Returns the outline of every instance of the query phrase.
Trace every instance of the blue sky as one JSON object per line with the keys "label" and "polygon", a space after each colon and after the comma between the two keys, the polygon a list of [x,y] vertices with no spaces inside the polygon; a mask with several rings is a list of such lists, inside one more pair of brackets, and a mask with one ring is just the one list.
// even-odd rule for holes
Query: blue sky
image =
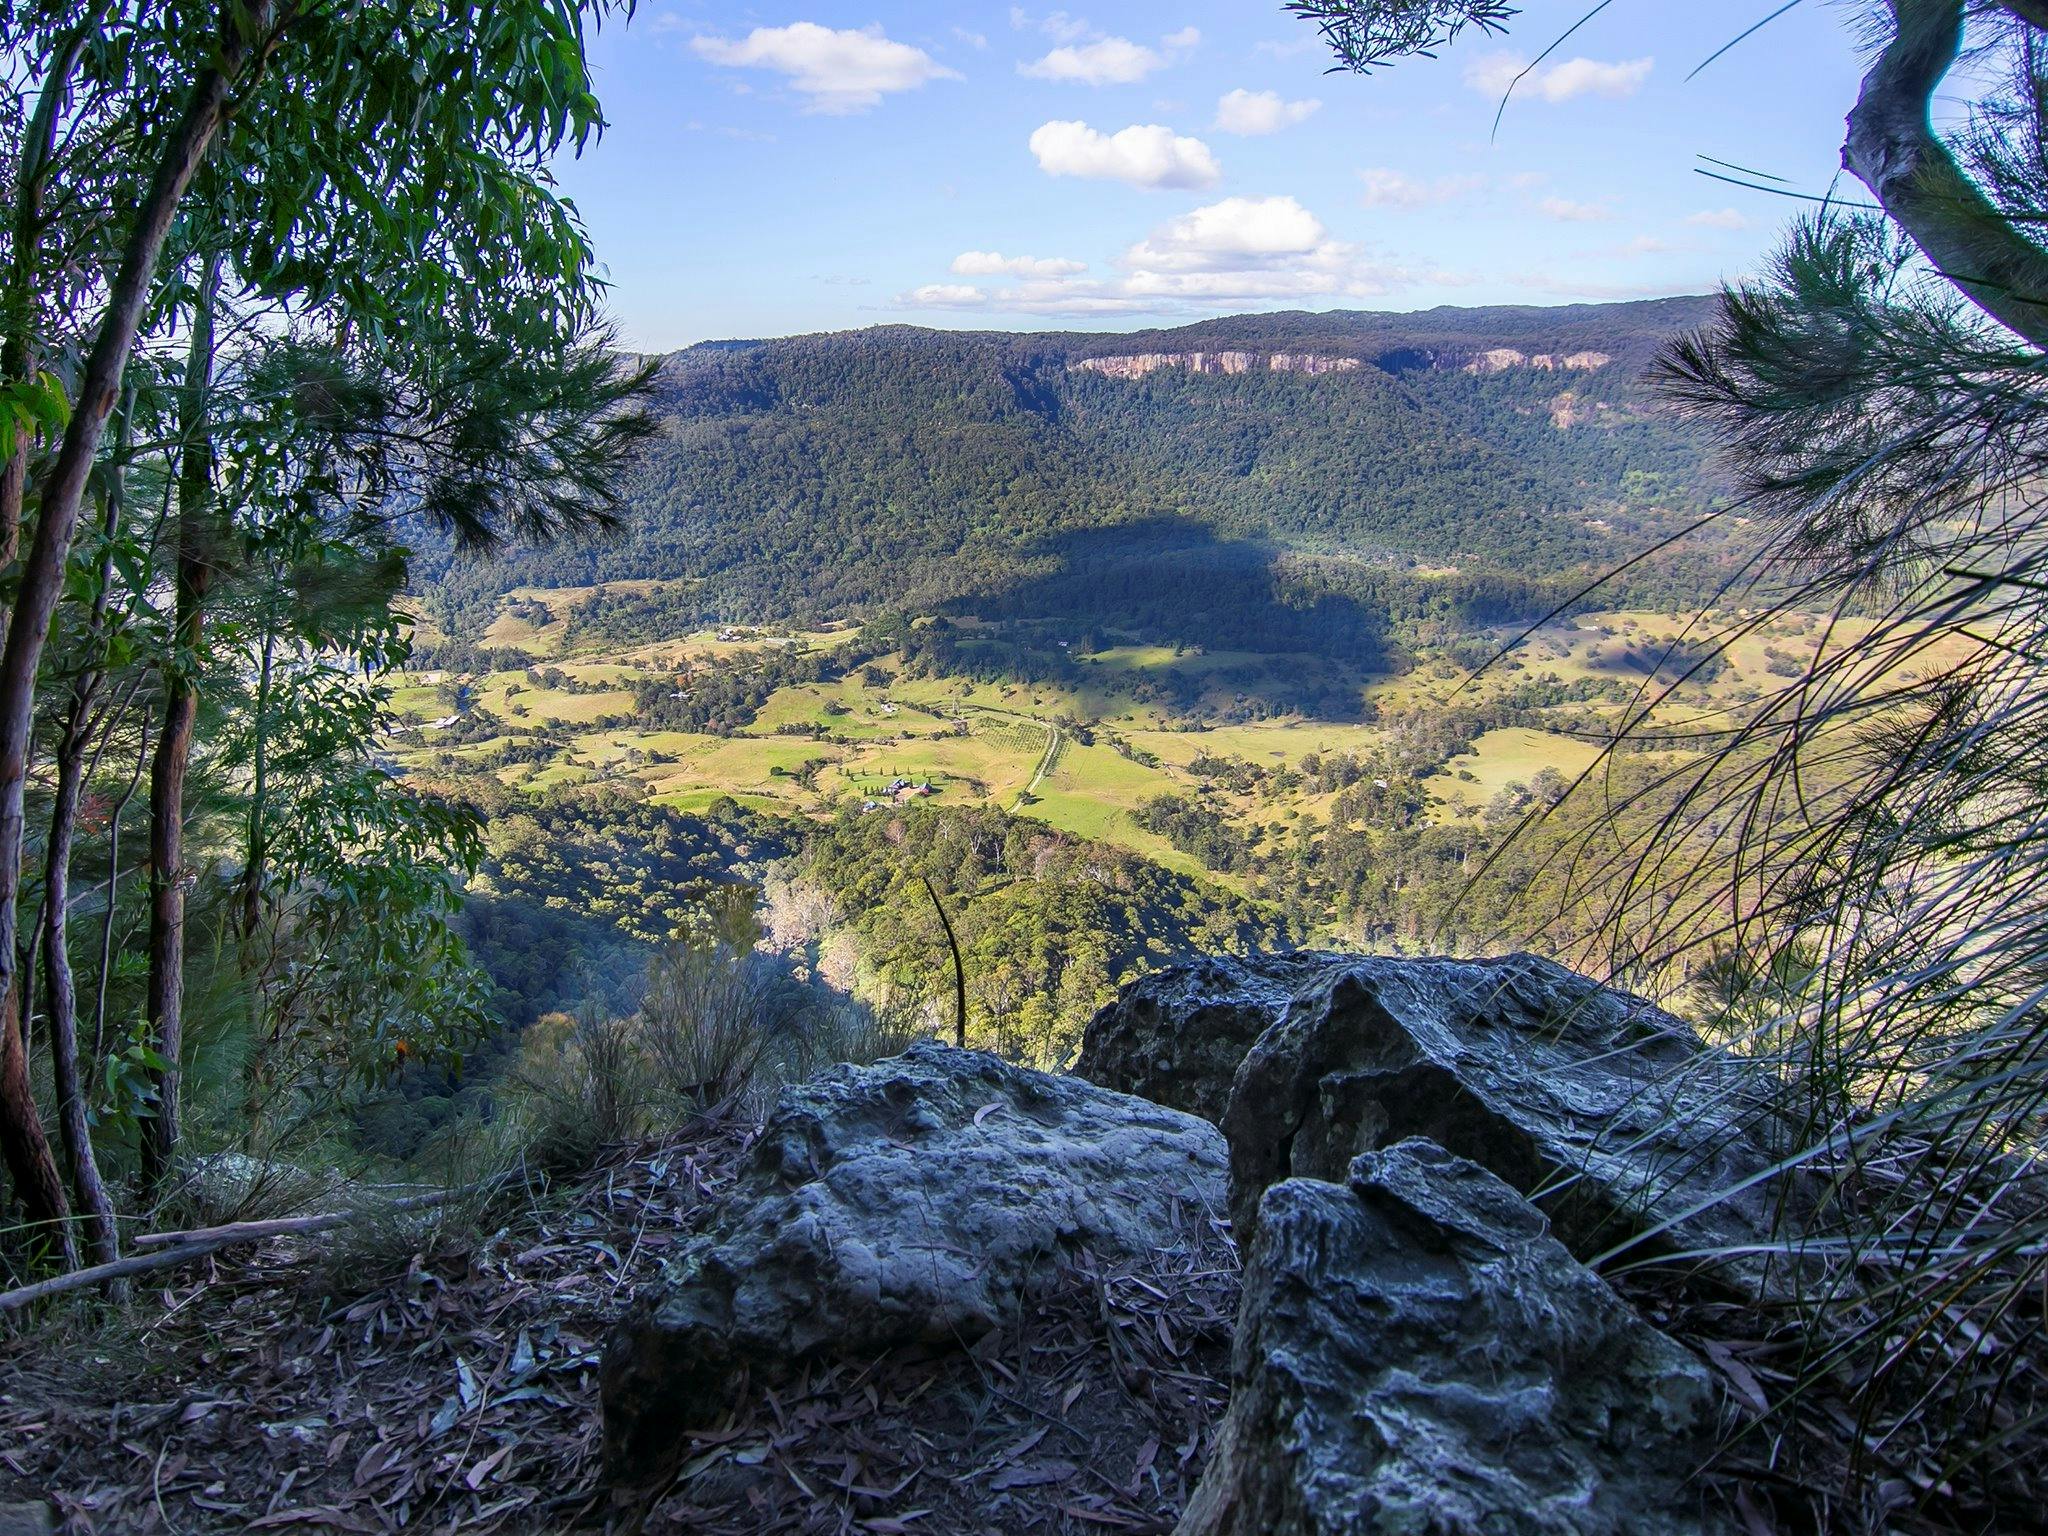
{"label": "blue sky", "polygon": [[1554,303],[1700,291],[1752,268],[1796,205],[1699,176],[1700,155],[1759,169],[1813,194],[1835,186],[1837,144],[1861,67],[1838,8],[1810,0],[1689,82],[1692,69],[1774,6],[1773,0],[1615,0],[1520,85],[1491,135],[1505,80],[1584,12],[1585,0],[1532,0],[1507,39],[1470,35],[1453,49],[1367,78],[1330,74],[1313,30],[1265,0],[1122,0],[1069,11],[880,0],[800,0],[765,6],[646,0],[630,25],[607,25],[593,49],[610,127],[601,142],[558,171],[595,235],[626,344],[659,351],[714,337],[771,335],[899,322],[957,327],[1124,329],[1256,309],[1421,308],[1439,304]]}

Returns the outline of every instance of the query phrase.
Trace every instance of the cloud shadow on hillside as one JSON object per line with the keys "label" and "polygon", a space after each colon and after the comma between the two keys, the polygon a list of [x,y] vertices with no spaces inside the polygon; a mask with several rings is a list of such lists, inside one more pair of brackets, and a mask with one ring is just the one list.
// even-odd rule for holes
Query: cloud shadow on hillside
{"label": "cloud shadow on hillside", "polygon": [[1255,658],[1210,675],[1212,681],[1243,695],[1258,713],[1297,712],[1335,719],[1357,719],[1362,712],[1356,675],[1385,665],[1386,651],[1384,616],[1345,595],[1307,591],[1289,579],[1278,547],[1249,540],[1227,539],[1194,518],[1163,516],[1061,533],[1023,552],[1039,573],[944,606],[948,614],[1021,624],[1051,622],[1077,633],[1121,634],[1146,643],[1250,654]]}

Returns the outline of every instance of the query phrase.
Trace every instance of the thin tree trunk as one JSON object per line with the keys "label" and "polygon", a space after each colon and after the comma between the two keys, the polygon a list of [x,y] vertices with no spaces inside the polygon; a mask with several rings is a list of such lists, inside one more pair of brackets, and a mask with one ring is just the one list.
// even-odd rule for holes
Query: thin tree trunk
{"label": "thin tree trunk", "polygon": [[94,702],[106,679],[96,654],[104,639],[114,577],[112,547],[123,516],[122,486],[132,412],[132,390],[117,427],[115,457],[102,523],[103,551],[87,634],[87,666],[73,682],[56,753],[57,783],[46,846],[44,912],[41,935],[54,1079],[60,1127],[75,1197],[85,1222],[87,1244],[94,1263],[109,1264],[119,1258],[115,1210],[99,1171],[90,1132],[86,1084],[79,1064],[76,980],[68,950],[69,883],[79,804],[89,770],[88,753],[94,730]]}
{"label": "thin tree trunk", "polygon": [[172,132],[137,216],[80,380],[61,447],[43,482],[34,538],[19,568],[17,595],[0,652],[0,999],[0,1149],[31,1222],[60,1221],[65,1213],[62,1185],[32,1096],[18,1011],[17,910],[25,836],[25,791],[37,672],[62,590],[69,547],[76,530],[92,465],[116,402],[175,213],[228,111],[230,86],[259,58],[254,45],[271,25],[271,0],[257,0],[241,18],[250,28],[224,34],[215,64],[202,71]]}
{"label": "thin tree trunk", "polygon": [[[56,1162],[44,1133],[29,1079],[26,1046],[18,1015],[18,1001],[11,988],[5,1002],[0,1004],[0,1138],[4,1138],[4,1152],[17,1196],[29,1223],[50,1237],[52,1247],[62,1254],[66,1268],[76,1265],[76,1249],[69,1228],[70,1212]],[[12,967],[11,944],[7,962]]]}
{"label": "thin tree trunk", "polygon": [[99,1172],[91,1140],[84,1087],[78,1065],[76,984],[68,952],[66,915],[69,903],[69,874],[78,805],[84,777],[88,725],[81,709],[75,709],[59,751],[57,789],[46,853],[46,912],[42,934],[43,962],[47,980],[49,1024],[60,1128],[91,1255],[95,1263],[110,1263],[118,1257],[114,1207]]}
{"label": "thin tree trunk", "polygon": [[273,626],[266,624],[260,659],[255,705],[250,798],[245,837],[245,858],[240,897],[240,928],[244,943],[253,943],[261,920],[264,865],[268,855],[266,826],[268,783],[268,715],[273,685],[276,636]]}
{"label": "thin tree trunk", "polygon": [[151,768],[149,844],[151,899],[146,1013],[154,1047],[165,1064],[149,1074],[156,1093],[155,1111],[142,1140],[145,1187],[153,1194],[173,1165],[179,1136],[187,875],[184,856],[185,786],[199,698],[197,675],[215,548],[208,529],[213,517],[214,451],[207,421],[215,346],[215,310],[221,274],[220,259],[209,259],[195,305],[180,421],[174,632],[165,678],[164,715]]}
{"label": "thin tree trunk", "polygon": [[135,763],[129,781],[110,812],[108,865],[100,948],[100,961],[96,987],[94,1036],[91,1058],[95,1063],[103,1061],[106,1055],[107,1015],[114,954],[114,935],[118,902],[119,862],[123,816],[141,781],[144,769],[150,757],[150,720],[145,712],[141,725]]}

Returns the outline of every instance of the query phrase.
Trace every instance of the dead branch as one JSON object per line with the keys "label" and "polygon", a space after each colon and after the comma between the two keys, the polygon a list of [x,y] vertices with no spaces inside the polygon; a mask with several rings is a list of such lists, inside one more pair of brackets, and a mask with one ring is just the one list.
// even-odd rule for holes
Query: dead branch
{"label": "dead branch", "polygon": [[133,1275],[192,1261],[229,1246],[281,1236],[310,1234],[385,1215],[432,1208],[459,1197],[497,1187],[515,1175],[513,1171],[477,1183],[349,1210],[286,1218],[228,1223],[216,1226],[139,1235],[132,1240],[130,1257],[76,1270],[0,1293],[0,1315],[11,1313],[51,1296],[116,1281]]}

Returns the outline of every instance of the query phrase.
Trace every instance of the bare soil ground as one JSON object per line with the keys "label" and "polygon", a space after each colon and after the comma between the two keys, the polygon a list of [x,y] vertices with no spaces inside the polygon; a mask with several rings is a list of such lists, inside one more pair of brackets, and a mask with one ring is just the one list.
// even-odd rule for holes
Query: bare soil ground
{"label": "bare soil ground", "polygon": [[378,1532],[915,1533],[1169,1531],[1191,1489],[1222,1411],[1236,1279],[1234,1251],[1220,1229],[1203,1251],[1163,1256],[1145,1273],[1070,1266],[1018,1328],[960,1349],[907,1349],[873,1360],[820,1360],[798,1379],[755,1383],[734,1415],[691,1436],[668,1483],[633,1495],[607,1488],[600,1475],[597,1367],[608,1324],[729,1182],[753,1132],[713,1123],[658,1145],[623,1151],[592,1177],[495,1211],[489,1238],[453,1243],[445,1231],[267,1244],[183,1272],[115,1317],[48,1316],[0,1345],[0,1500],[53,1503],[60,1529],[79,1532]]}

